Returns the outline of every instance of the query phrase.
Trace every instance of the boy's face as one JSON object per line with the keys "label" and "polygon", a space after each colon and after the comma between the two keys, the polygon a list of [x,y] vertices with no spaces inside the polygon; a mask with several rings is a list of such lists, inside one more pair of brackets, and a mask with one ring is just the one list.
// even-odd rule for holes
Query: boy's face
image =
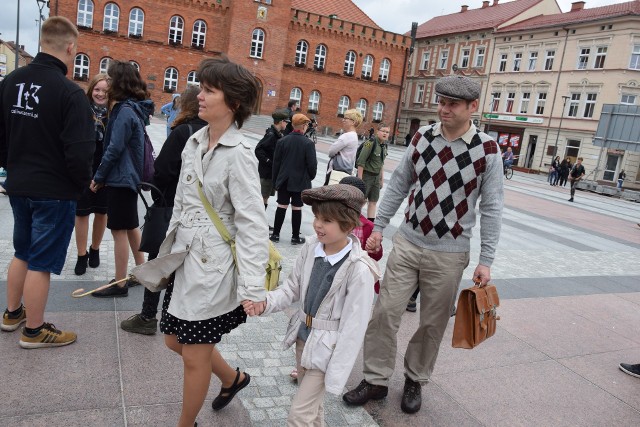
{"label": "boy's face", "polygon": [[334,220],[324,218],[320,216],[314,217],[313,225],[319,242],[323,243],[326,247],[340,246],[340,250],[346,243],[350,230],[346,231],[342,231],[338,222]]}

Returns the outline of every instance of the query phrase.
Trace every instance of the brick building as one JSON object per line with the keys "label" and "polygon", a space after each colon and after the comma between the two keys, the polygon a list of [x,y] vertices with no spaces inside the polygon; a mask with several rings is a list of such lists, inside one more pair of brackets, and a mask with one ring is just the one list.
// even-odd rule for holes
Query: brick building
{"label": "brick building", "polygon": [[365,117],[363,129],[378,121],[394,122],[400,92],[403,66],[410,41],[409,37],[384,31],[350,0],[203,0],[51,0],[50,5],[51,15],[65,16],[78,25],[81,33],[72,78],[82,81],[107,68],[110,60],[128,60],[135,64],[148,84],[152,98],[158,106],[170,101],[172,92],[181,92],[188,84],[197,83],[196,68],[203,58],[226,54],[230,59],[247,67],[259,80],[262,87],[256,113],[269,114],[276,108],[285,106],[290,98],[299,99],[302,112],[316,115],[323,131],[332,133],[340,129],[339,115],[348,108],[359,108]]}

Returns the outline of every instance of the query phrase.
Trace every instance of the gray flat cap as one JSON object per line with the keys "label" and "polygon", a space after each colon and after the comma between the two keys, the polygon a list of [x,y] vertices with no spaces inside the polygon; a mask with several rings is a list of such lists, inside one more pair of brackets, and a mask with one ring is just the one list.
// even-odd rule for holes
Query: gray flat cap
{"label": "gray flat cap", "polygon": [[479,83],[470,78],[463,76],[452,75],[440,78],[435,85],[435,91],[438,96],[453,99],[472,101],[471,100],[479,99],[481,87]]}

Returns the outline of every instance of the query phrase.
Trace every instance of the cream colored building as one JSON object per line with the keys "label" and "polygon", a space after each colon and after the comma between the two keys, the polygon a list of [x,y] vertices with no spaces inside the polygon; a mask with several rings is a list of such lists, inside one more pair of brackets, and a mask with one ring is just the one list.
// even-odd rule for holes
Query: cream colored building
{"label": "cream colored building", "polygon": [[[14,42],[11,42],[0,40],[0,80],[15,69],[15,52],[16,46]],[[33,60],[33,57],[21,48],[19,52],[19,67],[25,66]]]}

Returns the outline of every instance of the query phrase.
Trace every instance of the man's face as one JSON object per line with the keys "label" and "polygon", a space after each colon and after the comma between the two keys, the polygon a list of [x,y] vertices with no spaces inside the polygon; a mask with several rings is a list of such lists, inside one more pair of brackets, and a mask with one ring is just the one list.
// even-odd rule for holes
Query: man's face
{"label": "man's face", "polygon": [[380,141],[385,142],[389,139],[390,129],[389,127],[381,127],[377,132],[377,136]]}
{"label": "man's face", "polygon": [[511,152],[512,150],[511,146],[510,148],[509,146],[507,149],[507,152]]}
{"label": "man's face", "polygon": [[578,166],[581,165],[582,161],[581,159],[577,159],[576,161],[576,165]]}
{"label": "man's face", "polygon": [[468,103],[464,100],[451,99],[451,98],[440,97],[438,108],[438,115],[444,128],[456,129],[463,127],[469,122],[472,114],[477,110],[478,104],[477,99]]}
{"label": "man's face", "polygon": [[281,131],[285,129],[287,125],[287,122],[283,120],[283,121],[278,122],[275,126],[278,131]]}

